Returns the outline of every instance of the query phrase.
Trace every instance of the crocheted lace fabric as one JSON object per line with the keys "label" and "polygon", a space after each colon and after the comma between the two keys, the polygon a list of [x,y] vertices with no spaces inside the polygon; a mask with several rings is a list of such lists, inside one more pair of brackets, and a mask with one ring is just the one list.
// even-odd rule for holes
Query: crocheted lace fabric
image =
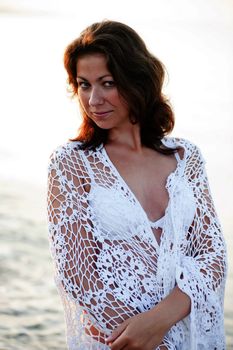
{"label": "crocheted lace fabric", "polygon": [[160,241],[155,236],[153,226],[141,205],[112,163],[102,145],[95,150],[80,150],[80,142],[69,142],[57,148],[51,156],[49,164],[48,199],[48,218],[50,246],[55,266],[55,280],[63,302],[67,329],[67,343],[70,350],[110,349],[105,343],[103,338],[129,317],[150,309],[167,296],[176,285],[191,298],[191,313],[186,318],[174,325],[166,335],[161,345],[156,349],[191,350],[197,349],[214,350],[225,349],[223,309],[224,290],[226,274],[226,253],[225,244],[208,185],[203,158],[198,147],[186,140],[165,137],[162,141],[167,147],[183,147],[184,155],[182,159],[177,159],[177,168],[167,179],[166,186],[169,196],[169,202],[163,220],[163,227]]}

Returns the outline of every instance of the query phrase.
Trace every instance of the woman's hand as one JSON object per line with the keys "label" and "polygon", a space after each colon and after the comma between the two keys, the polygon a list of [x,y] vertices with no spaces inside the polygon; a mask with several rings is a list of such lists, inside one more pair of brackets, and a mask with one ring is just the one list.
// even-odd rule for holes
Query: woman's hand
{"label": "woman's hand", "polygon": [[168,332],[171,327],[189,314],[191,306],[191,300],[189,296],[180,290],[177,285],[168,296],[157,304],[154,308],[146,312],[144,312],[126,320],[114,330],[110,337],[105,340],[112,350],[153,350],[161,344],[165,334]]}
{"label": "woman's hand", "polygon": [[167,330],[161,323],[156,320],[155,314],[153,308],[152,310],[145,312],[139,314],[128,319],[121,324],[105,341],[110,346],[111,350],[153,350],[160,345]]}

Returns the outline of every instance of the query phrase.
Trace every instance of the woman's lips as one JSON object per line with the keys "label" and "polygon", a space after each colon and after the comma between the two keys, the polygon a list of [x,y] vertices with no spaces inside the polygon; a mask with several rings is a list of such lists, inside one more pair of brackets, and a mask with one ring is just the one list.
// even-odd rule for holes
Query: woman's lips
{"label": "woman's lips", "polygon": [[98,118],[101,119],[108,116],[112,111],[111,110],[109,111],[94,112],[92,112],[92,114],[93,116],[98,119]]}

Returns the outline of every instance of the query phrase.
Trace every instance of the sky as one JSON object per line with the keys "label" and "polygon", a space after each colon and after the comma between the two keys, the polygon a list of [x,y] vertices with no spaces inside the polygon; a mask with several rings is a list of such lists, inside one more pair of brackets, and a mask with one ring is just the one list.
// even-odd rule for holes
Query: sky
{"label": "sky", "polygon": [[97,17],[113,16],[122,20],[133,21],[136,19],[142,20],[145,15],[145,20],[152,19],[157,19],[165,21],[178,21],[182,20],[189,21],[195,20],[202,21],[212,20],[217,21],[232,22],[232,15],[233,5],[231,0],[207,0],[203,2],[202,0],[178,0],[174,1],[168,0],[146,0],[142,3],[141,1],[130,1],[120,0],[111,3],[107,0],[92,1],[86,2],[82,2],[75,0],[0,0],[0,10],[5,11],[30,13],[35,12],[42,15],[55,14],[62,16],[67,16],[75,18],[83,22],[87,19],[90,21],[95,21]]}
{"label": "sky", "polygon": [[44,185],[46,181],[48,158],[53,149],[75,135],[80,122],[78,106],[76,100],[71,100],[67,92],[66,75],[63,66],[63,55],[65,48],[87,25],[105,18],[122,21],[133,27],[142,37],[151,51],[165,64],[168,74],[164,91],[170,99],[175,112],[176,124],[173,135],[187,138],[198,144],[203,151],[214,186],[214,190],[219,199],[222,191],[220,174],[224,173],[233,193],[231,180],[233,173],[233,159],[230,151],[233,145],[233,124],[232,120],[233,106],[232,98],[233,86],[233,51],[232,47],[233,37],[233,4],[231,0],[162,0],[126,1],[120,0],[113,2],[102,0],[97,1],[57,0],[0,0],[0,39],[1,45],[0,68],[0,92],[1,96],[0,111],[1,124],[0,133],[0,155],[1,159],[0,176],[7,179],[20,180]]}

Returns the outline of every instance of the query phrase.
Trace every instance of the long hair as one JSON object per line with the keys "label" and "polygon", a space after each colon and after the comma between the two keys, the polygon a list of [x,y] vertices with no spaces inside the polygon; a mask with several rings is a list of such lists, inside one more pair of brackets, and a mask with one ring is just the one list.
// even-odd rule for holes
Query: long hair
{"label": "long hair", "polygon": [[[174,115],[171,107],[168,101],[163,94],[162,90],[165,74],[165,70],[163,64],[153,55],[148,50],[144,42],[138,34],[131,27],[119,22],[106,20],[101,22],[92,24],[83,31],[79,37],[69,44],[64,53],[64,65],[68,75],[68,83],[73,96],[78,96],[77,69],[77,62],[79,58],[86,54],[95,53],[101,53],[106,57],[107,67],[112,75],[120,94],[127,102],[129,107],[130,119],[132,123],[139,123],[141,132],[141,140],[143,145],[165,154],[172,154],[175,150],[163,146],[161,139],[173,130],[174,124]],[[95,124],[86,114],[84,110],[80,107],[83,119],[77,137],[71,141],[82,141],[82,147],[94,149],[96,147],[107,142],[108,130],[102,129]]]}

